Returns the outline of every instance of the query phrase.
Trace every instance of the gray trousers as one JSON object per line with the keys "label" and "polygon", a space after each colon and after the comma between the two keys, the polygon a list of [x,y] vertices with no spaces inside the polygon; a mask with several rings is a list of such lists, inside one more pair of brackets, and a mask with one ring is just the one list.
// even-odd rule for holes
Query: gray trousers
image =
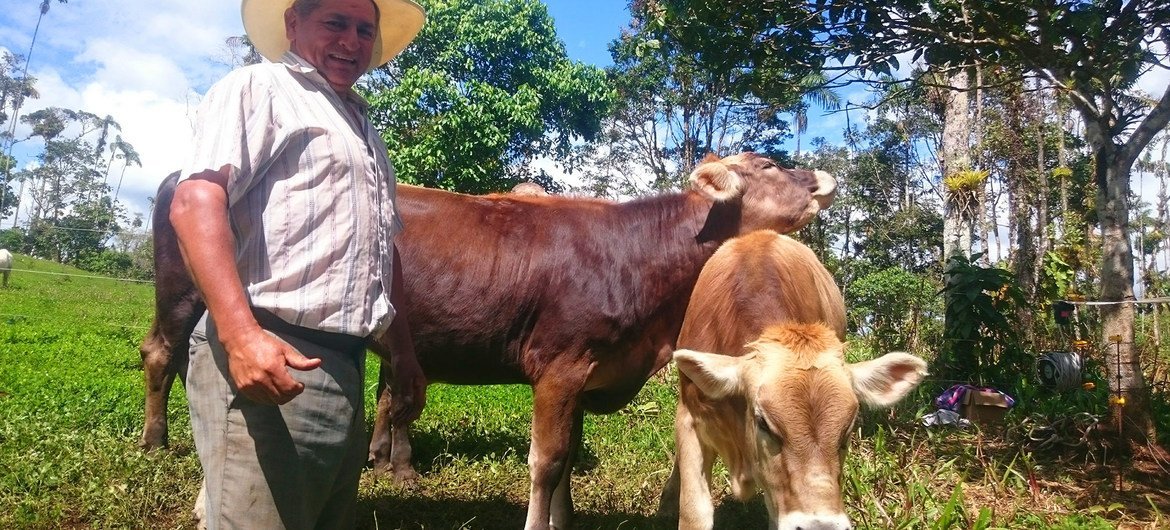
{"label": "gray trousers", "polygon": [[306,386],[304,392],[282,406],[259,404],[238,393],[227,369],[226,355],[212,322],[206,316],[206,339],[202,339],[199,327],[193,335],[186,388],[197,452],[204,472],[204,522],[207,529],[349,529],[355,527],[355,508],[359,478],[367,456],[363,403],[364,351],[338,351],[279,332],[272,332],[308,357],[322,357],[321,367],[306,372],[290,369],[292,376]]}

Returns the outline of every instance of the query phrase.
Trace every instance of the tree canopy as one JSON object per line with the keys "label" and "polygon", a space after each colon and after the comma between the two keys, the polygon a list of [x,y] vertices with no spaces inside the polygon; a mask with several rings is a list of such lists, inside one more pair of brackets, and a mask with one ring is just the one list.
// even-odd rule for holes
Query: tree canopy
{"label": "tree canopy", "polygon": [[466,192],[502,191],[525,179],[535,179],[547,188],[558,189],[559,185],[545,175],[535,174],[528,163],[539,157],[566,158],[575,140],[591,140],[599,133],[601,120],[608,112],[612,100],[601,69],[569,60],[544,4],[536,0],[423,0],[429,19],[420,35],[404,54],[378,72],[368,89],[372,120],[383,134],[400,179],[408,182]]}

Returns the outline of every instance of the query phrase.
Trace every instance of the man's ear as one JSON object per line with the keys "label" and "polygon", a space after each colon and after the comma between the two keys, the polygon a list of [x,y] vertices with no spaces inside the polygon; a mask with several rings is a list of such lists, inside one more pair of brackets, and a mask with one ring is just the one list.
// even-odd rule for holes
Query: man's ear
{"label": "man's ear", "polygon": [[693,382],[705,396],[717,399],[737,393],[741,387],[742,378],[740,374],[741,358],[723,355],[699,352],[690,350],[676,350],[673,355],[674,360],[680,372]]}

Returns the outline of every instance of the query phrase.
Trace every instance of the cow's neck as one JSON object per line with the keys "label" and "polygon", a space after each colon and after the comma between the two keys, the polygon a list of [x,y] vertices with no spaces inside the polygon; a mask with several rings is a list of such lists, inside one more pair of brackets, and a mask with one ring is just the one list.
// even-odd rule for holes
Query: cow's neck
{"label": "cow's neck", "polygon": [[714,202],[704,199],[696,194],[690,194],[699,203],[698,212],[706,212],[705,219],[696,239],[701,244],[708,247],[712,242],[716,247],[723,242],[739,234],[742,222],[742,210],[743,206],[742,199],[738,197],[732,200],[724,202]]}
{"label": "cow's neck", "polygon": [[[654,207],[643,209],[644,205],[627,212],[631,215],[645,215],[647,211],[654,211],[657,218],[624,219],[634,225],[643,226],[646,233],[632,234],[629,240],[638,242],[639,248],[633,252],[643,254],[642,258],[630,260],[641,263],[645,286],[653,286],[654,293],[647,293],[646,301],[671,299],[684,308],[701,268],[722,242],[735,235],[740,219],[738,204],[715,204],[694,192],[655,197],[646,201],[658,203]],[[663,308],[659,306],[645,309],[657,312]]]}
{"label": "cow's neck", "polygon": [[656,210],[660,218],[655,220],[653,229],[661,240],[661,246],[652,246],[646,250],[654,252],[664,248],[674,256],[673,268],[688,270],[693,267],[693,274],[697,275],[703,264],[714,252],[722,242],[736,235],[741,221],[741,201],[715,203],[694,192],[664,195],[649,200],[661,203]]}

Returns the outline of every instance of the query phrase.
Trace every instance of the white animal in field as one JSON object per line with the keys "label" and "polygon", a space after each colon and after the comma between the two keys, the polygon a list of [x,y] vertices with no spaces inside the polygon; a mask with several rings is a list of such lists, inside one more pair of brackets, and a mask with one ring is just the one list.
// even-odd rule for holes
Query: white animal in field
{"label": "white animal in field", "polygon": [[2,276],[2,284],[4,287],[8,287],[9,278],[14,260],[12,254],[6,249],[0,248],[0,276]]}

